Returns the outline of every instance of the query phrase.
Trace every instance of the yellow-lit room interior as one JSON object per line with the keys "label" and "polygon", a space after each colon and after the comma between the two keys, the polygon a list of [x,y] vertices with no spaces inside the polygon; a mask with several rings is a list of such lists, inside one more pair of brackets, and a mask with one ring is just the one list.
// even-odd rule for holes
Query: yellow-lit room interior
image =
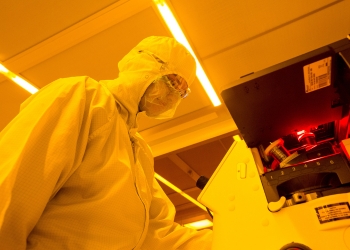
{"label": "yellow-lit room interior", "polygon": [[[170,36],[175,38],[186,46],[195,57],[197,65],[197,77],[190,87],[192,93],[181,102],[173,118],[160,121],[143,116],[139,121],[139,131],[153,151],[156,176],[162,188],[175,206],[176,212],[175,221],[183,225],[199,221],[210,223],[200,225],[199,230],[206,228],[213,229],[213,220],[204,206],[196,200],[202,191],[196,187],[196,182],[200,176],[211,177],[234,142],[234,136],[240,135],[239,129],[223,101],[220,93],[225,87],[252,72],[256,72],[344,38],[350,33],[350,0],[290,1],[257,0],[237,1],[223,0],[217,1],[201,0],[145,0],[49,1],[37,0],[33,1],[3,0],[0,5],[0,131],[4,129],[19,112],[21,104],[34,93],[56,79],[74,76],[89,76],[96,80],[114,79],[118,77],[118,63],[139,41],[149,36]],[[177,22],[174,32],[168,22]],[[172,13],[172,20],[163,19]],[[23,89],[27,83],[31,84],[28,90]],[[177,34],[176,28],[184,33]]]}

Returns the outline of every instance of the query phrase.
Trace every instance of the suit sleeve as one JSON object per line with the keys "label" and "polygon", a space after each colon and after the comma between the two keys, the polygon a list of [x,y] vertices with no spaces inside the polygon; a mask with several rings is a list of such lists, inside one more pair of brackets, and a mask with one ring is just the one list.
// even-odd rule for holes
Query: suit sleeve
{"label": "suit sleeve", "polygon": [[61,79],[50,84],[29,98],[24,107],[19,114],[0,134],[0,239],[0,249],[25,249],[27,237],[39,219],[47,203],[55,194],[78,165],[82,159],[87,141],[88,130],[87,115],[85,111],[86,101],[85,84],[88,78],[84,77]]}
{"label": "suit sleeve", "polygon": [[157,249],[166,249],[189,250],[197,249],[198,250],[207,250],[211,249],[212,241],[212,231],[207,229],[199,231],[184,227],[174,222],[175,213],[175,209],[172,203],[166,195],[156,180],[154,178],[153,191],[154,191],[153,198],[150,210],[150,223],[146,239],[142,249],[144,250]]}

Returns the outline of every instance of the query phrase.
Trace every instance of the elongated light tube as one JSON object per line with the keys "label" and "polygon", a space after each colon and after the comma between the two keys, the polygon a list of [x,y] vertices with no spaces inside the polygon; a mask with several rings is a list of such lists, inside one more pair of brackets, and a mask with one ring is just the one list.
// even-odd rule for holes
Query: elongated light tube
{"label": "elongated light tube", "polygon": [[183,225],[186,227],[198,230],[205,228],[212,227],[213,225],[213,224],[210,220],[206,219],[204,220],[202,220],[198,221],[185,224]]}
{"label": "elongated light tube", "polygon": [[8,78],[12,81],[19,85],[19,86],[23,88],[32,94],[36,93],[38,90],[38,89],[20,77],[10,71],[5,67],[1,64],[0,65],[0,73],[4,75],[4,76]]}
{"label": "elongated light tube", "polygon": [[218,106],[222,104],[221,103],[218,97],[209,80],[191,47],[188,41],[180,27],[173,14],[168,6],[164,0],[153,0],[155,3],[160,13],[166,24],[177,41],[184,45],[189,51],[195,59],[197,67],[196,68],[196,75],[206,92],[214,106]]}
{"label": "elongated light tube", "polygon": [[155,178],[172,189],[176,192],[183,196],[184,198],[188,199],[188,200],[196,205],[205,211],[207,211],[206,207],[200,203],[196,200],[192,198],[192,197],[185,193],[180,189],[161,176],[159,174],[155,173]]}

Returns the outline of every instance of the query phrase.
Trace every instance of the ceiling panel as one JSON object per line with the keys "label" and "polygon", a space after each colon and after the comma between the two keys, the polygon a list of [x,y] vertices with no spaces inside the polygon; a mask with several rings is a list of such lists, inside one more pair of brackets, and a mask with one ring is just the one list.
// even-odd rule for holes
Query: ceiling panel
{"label": "ceiling panel", "polygon": [[[165,158],[155,159],[155,165],[154,163],[155,172],[156,172],[163,177],[168,180],[173,180],[172,183],[173,184],[179,188],[183,190],[188,189],[194,187],[196,182],[192,179],[179,168],[178,168],[176,164],[172,162],[169,158]],[[173,194],[174,191],[169,192]]]}
{"label": "ceiling panel", "polygon": [[[233,135],[231,136],[225,137],[223,138],[219,137],[219,139],[225,150],[227,152],[228,150],[231,146],[233,142]],[[233,134],[235,134],[234,132]],[[237,133],[238,135],[238,132]]]}
{"label": "ceiling panel", "polygon": [[[205,175],[208,179],[213,173],[225,155],[227,150],[222,144],[219,140],[218,140],[205,144],[199,147],[195,147],[179,153],[177,155],[185,162],[196,172],[200,175]],[[232,141],[233,143],[233,138]]]}
{"label": "ceiling panel", "polygon": [[286,0],[278,1],[269,0],[265,1],[230,1],[224,0],[210,1],[192,0],[194,1],[176,0],[171,0],[172,4],[178,16],[183,24],[191,40],[196,46],[197,53],[204,59],[212,55],[245,42],[247,40],[254,39],[254,37],[262,35],[267,32],[281,27],[299,19],[319,9],[339,1],[335,0],[305,1],[301,0],[291,1]]}
{"label": "ceiling panel", "polygon": [[350,15],[347,13],[350,8],[350,1],[338,1],[335,5],[331,5],[326,8],[322,9],[277,29],[274,29],[252,39],[248,40],[241,44],[229,47],[225,50],[206,58],[203,62],[205,67],[212,78],[211,79],[219,91],[226,85],[249,73],[258,71],[287,60],[335,41],[345,38],[350,31]]}
{"label": "ceiling panel", "polygon": [[[164,26],[160,23],[158,18],[152,8],[148,8],[131,17],[94,36],[91,37],[33,67],[26,70],[21,73],[25,78],[41,87],[54,80],[63,77],[67,77],[81,75],[87,75],[97,80],[113,79],[118,76],[118,63],[122,58],[126,54],[141,40],[147,36],[156,35],[164,36],[169,35]],[[126,36],[129,42],[124,41]]]}
{"label": "ceiling panel", "polygon": [[[13,0],[9,1],[0,1],[0,23],[2,24],[0,30],[0,61],[4,61],[29,48],[39,43],[65,29],[118,1],[119,0],[109,0],[89,1],[88,3],[84,0],[62,0],[58,1],[54,0],[33,0],[29,1],[21,0]],[[126,0],[120,0],[122,3]],[[2,25],[4,24],[12,24],[10,25]]]}
{"label": "ceiling panel", "polygon": [[[189,194],[198,195],[198,188],[196,188],[197,176],[205,176],[209,179],[233,143],[233,135],[237,134],[237,130],[223,135],[216,138],[207,140],[163,155],[155,158],[154,168],[156,172],[166,179],[171,181],[173,184],[183,190],[189,191]],[[178,156],[183,162],[185,166],[180,167],[178,162],[175,161]],[[166,186],[164,189],[167,194],[171,194],[175,192]],[[188,171],[194,171],[194,174]]]}
{"label": "ceiling panel", "polygon": [[20,107],[21,103],[31,95],[31,94],[26,91],[22,88],[12,82],[8,80],[7,80],[0,82],[0,131],[18,114]]}

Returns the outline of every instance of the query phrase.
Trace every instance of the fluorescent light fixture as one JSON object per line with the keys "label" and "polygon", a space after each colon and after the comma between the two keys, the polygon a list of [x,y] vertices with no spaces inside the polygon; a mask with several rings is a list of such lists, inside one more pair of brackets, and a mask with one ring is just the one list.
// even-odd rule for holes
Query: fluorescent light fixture
{"label": "fluorescent light fixture", "polygon": [[189,43],[179,25],[170,9],[164,0],[153,0],[155,3],[160,13],[166,24],[177,41],[184,45],[194,57],[196,62],[197,67],[196,72],[197,77],[202,85],[214,106],[218,106],[222,104],[221,103],[207,76],[198,60]]}
{"label": "fluorescent light fixture", "polygon": [[197,230],[206,228],[214,226],[213,225],[213,224],[210,220],[206,219],[204,220],[202,220],[186,224],[184,224],[184,226],[190,228],[195,229]]}
{"label": "fluorescent light fixture", "polygon": [[161,176],[159,174],[155,173],[155,178],[175,191],[191,202],[193,203],[205,211],[207,211],[206,207],[190,196],[182,191],[182,190],[177,187]]}
{"label": "fluorescent light fixture", "polygon": [[0,65],[0,73],[4,75],[6,77],[20,86],[32,94],[36,93],[38,90],[38,89],[20,77],[10,71],[5,67],[1,64]]}
{"label": "fluorescent light fixture", "polygon": [[32,94],[36,93],[39,90],[32,85],[20,77],[19,76],[15,76],[11,78],[10,79],[23,88]]}
{"label": "fluorescent light fixture", "polygon": [[9,72],[9,70],[1,64],[0,65],[0,73],[5,74]]}

